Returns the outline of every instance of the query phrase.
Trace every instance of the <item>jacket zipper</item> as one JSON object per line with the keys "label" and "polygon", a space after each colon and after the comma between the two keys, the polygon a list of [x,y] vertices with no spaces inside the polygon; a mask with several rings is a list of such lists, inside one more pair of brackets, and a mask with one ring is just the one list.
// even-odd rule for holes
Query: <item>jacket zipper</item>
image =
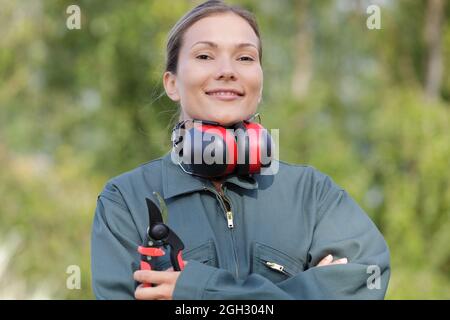
{"label": "jacket zipper", "polygon": [[285,270],[284,266],[281,265],[274,262],[266,261],[265,260],[265,265],[274,270],[287,275],[291,275]]}
{"label": "jacket zipper", "polygon": [[219,202],[220,201],[224,209],[227,222],[229,230],[234,228],[234,219],[230,201],[225,195],[221,184],[220,188],[221,192],[219,193],[210,189],[207,190],[213,191],[219,198]]}
{"label": "jacket zipper", "polygon": [[230,229],[234,228],[233,214],[231,208],[231,204],[229,200],[223,195],[224,196],[221,196],[225,204],[226,201],[228,205],[229,206],[225,206],[226,208],[226,215],[228,226],[229,230]]}
{"label": "jacket zipper", "polygon": [[221,194],[216,191],[212,189],[205,187],[204,186],[204,190],[208,190],[214,193],[221,204],[222,207],[225,213],[225,217],[227,221],[227,225],[230,231],[232,245],[235,261],[235,268],[236,278],[239,278],[237,253],[236,249],[233,229],[234,227],[234,219],[231,204],[231,202],[225,195],[221,184]]}

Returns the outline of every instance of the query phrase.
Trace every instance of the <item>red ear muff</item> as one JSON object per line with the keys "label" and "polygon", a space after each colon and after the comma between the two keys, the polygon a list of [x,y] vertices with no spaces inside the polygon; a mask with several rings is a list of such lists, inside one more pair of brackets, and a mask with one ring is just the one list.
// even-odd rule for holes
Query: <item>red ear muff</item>
{"label": "red ear muff", "polygon": [[[273,142],[272,138],[267,129],[258,123],[251,122],[247,124],[247,129],[254,129],[256,133],[255,135],[250,135],[250,158],[252,164],[252,155],[253,151],[257,156],[255,156],[257,165],[254,169],[258,173],[262,167],[270,167],[273,156],[272,154],[273,150]],[[254,172],[251,168],[252,173]],[[254,139],[254,141],[251,140]]]}
{"label": "red ear muff", "polygon": [[272,155],[272,140],[267,130],[258,123],[245,121],[235,125],[235,132],[238,155],[236,171],[239,175],[244,175],[256,173],[259,173],[262,167],[266,167],[270,166]]}
{"label": "red ear muff", "polygon": [[230,174],[235,170],[237,153],[235,138],[232,130],[228,130],[224,127],[217,125],[207,124],[196,122],[193,127],[186,131],[183,136],[182,155],[182,160],[180,164],[184,170],[188,173],[204,177],[218,177]]}
{"label": "red ear muff", "polygon": [[[226,128],[216,123],[198,120],[194,120],[192,129],[184,130],[185,122],[179,123],[174,129],[172,134],[173,150],[179,160],[179,164],[183,169],[187,173],[208,178],[221,177],[235,172],[239,175],[246,175],[260,172],[262,167],[266,167],[270,166],[272,158],[272,140],[268,132],[264,127],[257,123],[247,121],[239,122],[230,128]],[[183,129],[184,133],[178,131]]]}

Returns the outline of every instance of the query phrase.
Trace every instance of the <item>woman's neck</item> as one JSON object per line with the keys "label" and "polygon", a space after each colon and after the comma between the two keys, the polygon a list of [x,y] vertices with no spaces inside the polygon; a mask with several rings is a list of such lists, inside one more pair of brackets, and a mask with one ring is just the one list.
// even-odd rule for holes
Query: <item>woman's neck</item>
{"label": "woman's neck", "polygon": [[222,185],[224,178],[220,178],[216,179],[211,179],[212,182],[217,191],[221,194],[223,194]]}

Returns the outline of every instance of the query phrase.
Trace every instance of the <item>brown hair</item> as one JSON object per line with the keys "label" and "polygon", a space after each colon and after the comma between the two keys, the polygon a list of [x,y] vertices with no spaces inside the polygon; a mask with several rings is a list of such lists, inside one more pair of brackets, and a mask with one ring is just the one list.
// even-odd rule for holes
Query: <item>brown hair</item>
{"label": "brown hair", "polygon": [[202,18],[216,14],[232,12],[246,20],[252,28],[257,36],[259,41],[258,52],[259,50],[260,65],[262,62],[262,45],[257,22],[253,14],[247,10],[237,6],[231,6],[220,0],[209,0],[199,5],[188,12],[176,23],[169,33],[166,51],[166,70],[176,75],[177,71],[179,52],[183,42],[183,36],[189,27]]}

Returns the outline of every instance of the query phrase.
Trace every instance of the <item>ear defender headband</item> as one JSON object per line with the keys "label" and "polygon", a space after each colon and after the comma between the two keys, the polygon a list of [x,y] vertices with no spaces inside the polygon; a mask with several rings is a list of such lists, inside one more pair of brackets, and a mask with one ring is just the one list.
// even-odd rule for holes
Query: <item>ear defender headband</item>
{"label": "ear defender headband", "polygon": [[[175,126],[172,132],[172,137],[173,151],[178,159],[178,163],[186,173],[208,178],[214,178],[228,175],[234,173],[241,175],[247,175],[261,172],[261,168],[270,166],[272,158],[273,142],[271,137],[267,130],[261,124],[247,120],[242,121],[230,126],[223,126],[216,122],[195,119],[182,121]],[[192,121],[193,126],[186,130],[186,123]],[[258,115],[254,115],[251,119]]]}

